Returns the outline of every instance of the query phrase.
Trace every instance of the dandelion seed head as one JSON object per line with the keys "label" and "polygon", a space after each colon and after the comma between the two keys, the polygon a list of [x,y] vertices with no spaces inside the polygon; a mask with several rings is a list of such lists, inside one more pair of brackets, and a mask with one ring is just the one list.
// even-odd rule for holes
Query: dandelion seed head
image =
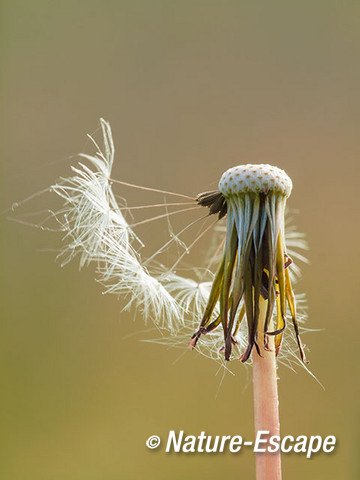
{"label": "dandelion seed head", "polygon": [[[211,214],[218,214],[220,219],[226,215],[227,226],[223,256],[214,279],[208,302],[198,330],[192,337],[192,346],[196,347],[202,335],[208,333],[221,325],[223,331],[225,360],[230,360],[233,348],[236,344],[235,337],[239,330],[239,324],[245,317],[248,328],[248,344],[241,357],[242,362],[249,360],[254,347],[259,355],[262,348],[269,349],[270,336],[275,337],[276,354],[280,352],[287,321],[287,308],[290,312],[301,357],[306,362],[304,351],[300,339],[296,314],[295,297],[292,290],[289,268],[292,261],[286,250],[285,223],[285,206],[292,189],[292,181],[285,172],[277,167],[263,164],[257,165],[248,164],[234,167],[226,171],[222,176],[219,183],[219,191],[207,192],[198,195],[197,200],[200,205],[209,208]],[[220,314],[216,319],[213,310],[218,301],[220,305]],[[265,343],[260,349],[259,339]],[[273,329],[273,316],[275,316]]]}
{"label": "dandelion seed head", "polygon": [[[73,175],[62,179],[50,188],[65,202],[62,209],[54,215],[64,233],[64,245],[60,257],[64,264],[78,256],[80,265],[95,263],[98,281],[104,286],[104,293],[114,294],[125,299],[125,308],[135,307],[147,321],[152,320],[163,333],[161,338],[155,342],[177,347],[189,344],[201,354],[219,362],[226,368],[226,362],[235,358],[250,362],[253,346],[259,353],[258,338],[260,333],[266,340],[270,334],[275,336],[276,353],[280,353],[279,359],[286,362],[286,351],[290,352],[289,365],[293,363],[295,357],[292,340],[298,342],[303,362],[305,358],[299,335],[298,319],[303,319],[296,311],[295,300],[291,285],[294,276],[291,272],[299,273],[290,259],[305,260],[293,247],[306,245],[303,238],[290,228],[287,235],[284,221],[286,200],[292,191],[292,182],[285,172],[277,167],[265,164],[236,166],[226,171],[220,179],[219,190],[200,194],[194,199],[186,195],[136,185],[112,179],[111,172],[115,156],[115,151],[110,125],[102,119],[103,148],[90,137],[96,148],[95,155],[81,154],[82,162],[72,167]],[[185,198],[187,202],[155,204],[147,207],[165,207],[166,214],[157,214],[145,220],[128,222],[126,216],[144,208],[140,206],[128,207],[123,194],[115,196],[113,189],[115,185]],[[195,243],[203,239],[221,218],[226,218],[226,228],[217,227],[213,237],[217,244],[206,268],[192,268],[192,275],[181,275],[176,269],[186,253],[190,253]],[[148,257],[144,256],[142,248],[144,244],[134,231],[141,224],[167,220],[169,240]],[[209,215],[202,216],[188,223],[177,232],[173,232],[169,220],[170,215],[180,214],[186,219],[186,212],[202,208],[209,208]],[[194,241],[186,245],[183,239],[183,234],[213,214],[218,214],[218,219],[207,225],[203,224]],[[165,265],[157,259],[171,248],[177,249],[180,244],[184,253],[177,252],[177,260],[169,265]],[[264,330],[259,332],[259,308],[260,296],[268,303]],[[292,318],[295,333],[284,337],[287,316]],[[178,210],[167,212],[167,205],[177,206]],[[209,271],[214,263],[219,263],[215,273]],[[119,204],[119,198],[123,199],[124,204]],[[202,271],[202,277],[194,274]]]}

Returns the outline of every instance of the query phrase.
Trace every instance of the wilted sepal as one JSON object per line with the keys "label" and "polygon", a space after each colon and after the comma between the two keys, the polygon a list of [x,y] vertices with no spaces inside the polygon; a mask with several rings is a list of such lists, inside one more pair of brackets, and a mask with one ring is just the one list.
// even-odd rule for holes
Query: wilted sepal
{"label": "wilted sepal", "polygon": [[[289,258],[286,254],[284,223],[284,214],[286,198],[281,192],[270,191],[266,193],[249,192],[225,196],[225,204],[216,192],[201,194],[198,198],[199,203],[210,208],[210,213],[223,213],[226,205],[227,219],[227,235],[223,258],[215,278],[207,306],[198,331],[194,336],[190,344],[195,346],[201,334],[207,333],[221,323],[224,331],[225,347],[225,360],[230,359],[234,336],[245,311],[248,328],[248,345],[240,359],[243,363],[250,357],[254,345],[260,356],[260,349],[258,343],[258,325],[260,309],[260,296],[266,300],[267,307],[264,326],[264,348],[268,349],[268,335],[275,336],[275,346],[277,355],[281,346],[282,336],[286,326],[286,312],[288,303],[302,360],[306,362],[299,335],[295,311],[295,303],[288,271]],[[218,300],[220,301],[220,316],[212,321],[212,313]],[[276,325],[274,330],[269,330],[270,321],[276,304]],[[235,325],[235,319],[240,305],[242,306]]]}

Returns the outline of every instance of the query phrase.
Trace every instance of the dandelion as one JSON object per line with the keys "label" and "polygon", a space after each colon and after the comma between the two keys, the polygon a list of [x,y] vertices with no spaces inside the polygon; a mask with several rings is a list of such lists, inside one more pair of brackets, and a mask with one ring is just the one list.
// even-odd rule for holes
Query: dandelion
{"label": "dandelion", "polygon": [[[286,243],[293,248],[300,238],[292,230],[287,237],[285,231],[285,206],[292,189],[292,181],[282,169],[268,165],[242,165],[227,170],[221,177],[218,190],[199,194],[196,198],[179,193],[144,187],[113,179],[111,174],[114,158],[114,147],[110,125],[101,119],[104,146],[102,150],[92,138],[96,151],[95,155],[80,155],[86,161],[73,168],[74,176],[63,178],[50,188],[64,201],[63,209],[55,217],[64,233],[64,246],[59,255],[63,265],[79,255],[80,267],[93,262],[97,268],[98,279],[105,287],[105,292],[128,297],[127,308],[133,305],[141,311],[146,320],[151,318],[157,326],[170,332],[158,342],[176,345],[180,342],[197,349],[206,356],[227,362],[235,356],[243,362],[252,361],[254,396],[255,430],[268,430],[270,435],[279,435],[279,420],[276,369],[277,357],[289,342],[288,337],[283,342],[287,318],[291,319],[301,361],[307,363],[300,338],[294,293],[292,287],[292,256],[301,259],[298,253],[287,250]],[[218,267],[214,275],[209,265],[202,271],[208,278],[195,280],[178,274],[178,265],[194,246],[222,219],[227,220],[224,236],[212,257],[212,262],[218,258]],[[169,222],[170,239],[148,257],[140,254],[143,244],[136,231],[138,226],[163,219]],[[167,196],[176,197],[176,201],[130,206],[112,192],[115,185],[155,192]],[[256,456],[257,479],[281,479],[280,453]],[[174,215],[202,212],[206,208],[206,213],[187,224],[178,232],[173,232],[170,222]],[[183,250],[171,267],[165,267],[159,258],[173,247]],[[166,208],[164,212],[137,222],[128,214],[149,209]],[[184,242],[183,235],[201,222],[200,232],[188,247]]]}
{"label": "dandelion", "polygon": [[[233,344],[237,344],[233,334],[238,330],[238,324],[246,318],[248,330],[248,345],[239,360],[246,362],[255,348],[256,352],[252,355],[254,396],[255,430],[268,430],[270,435],[279,435],[279,419],[275,356],[279,353],[286,325],[287,307],[289,308],[302,361],[307,362],[300,338],[294,297],[288,268],[292,262],[286,251],[285,238],[285,205],[292,189],[292,181],[283,170],[267,164],[238,166],[230,169],[223,174],[219,183],[219,191],[204,193],[198,196],[199,203],[210,208],[210,214],[227,215],[226,239],[224,253],[214,280],[207,305],[199,328],[193,337],[192,345],[195,346],[201,335],[207,333],[221,324],[223,328],[225,359],[229,360]],[[267,455],[257,456],[257,478],[281,478],[280,454]],[[220,301],[220,315],[212,321],[213,307]],[[273,325],[272,314],[276,304],[276,320]],[[240,303],[242,299],[244,307],[238,312]]]}

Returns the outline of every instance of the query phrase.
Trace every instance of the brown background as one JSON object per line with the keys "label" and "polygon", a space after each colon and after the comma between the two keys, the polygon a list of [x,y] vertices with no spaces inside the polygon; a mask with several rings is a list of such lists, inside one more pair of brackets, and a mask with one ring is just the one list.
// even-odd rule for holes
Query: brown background
{"label": "brown background", "polygon": [[[306,232],[311,248],[299,290],[307,292],[309,307],[309,327],[324,330],[306,335],[312,370],[327,389],[323,390],[304,370],[279,369],[282,434],[336,435],[339,443],[333,455],[319,454],[311,460],[293,454],[283,455],[284,479],[359,479],[359,401],[358,242],[359,234],[358,211],[360,91],[360,4],[355,1],[268,2],[222,1],[38,1],[12,0],[3,2],[2,27],[2,209],[51,184],[58,176],[68,174],[72,153],[91,150],[84,133],[96,131],[100,115],[111,121],[117,149],[116,178],[193,195],[215,185],[224,170],[239,163],[273,163],[286,170],[296,185],[289,206],[300,211],[296,221],[300,231]],[[58,246],[58,236],[2,219],[1,394],[1,480],[69,480],[253,478],[253,455],[247,450],[238,455],[170,455],[145,449],[147,436],[158,433],[165,440],[169,429],[183,429],[188,433],[237,434],[253,438],[251,371],[235,363],[236,377],[226,376],[216,396],[221,378],[214,363],[190,353],[175,362],[181,352],[141,342],[142,319],[120,311],[122,304],[112,297],[102,295],[91,268],[80,273],[75,263],[62,270],[54,261],[54,253],[39,250]],[[15,214],[47,208],[53,200],[43,196]],[[138,205],[147,201],[145,194],[137,194]]]}

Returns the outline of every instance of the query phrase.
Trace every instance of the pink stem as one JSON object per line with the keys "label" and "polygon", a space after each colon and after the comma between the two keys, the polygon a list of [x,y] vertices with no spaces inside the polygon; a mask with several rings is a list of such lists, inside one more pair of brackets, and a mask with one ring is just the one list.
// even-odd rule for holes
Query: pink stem
{"label": "pink stem", "polygon": [[[258,343],[262,357],[258,356],[255,347],[252,354],[253,366],[254,417],[255,429],[255,439],[258,431],[270,431],[268,435],[262,434],[262,439],[270,439],[268,438],[275,435],[280,436],[279,411],[279,407],[277,383],[275,350],[274,343],[274,337],[269,336],[269,347],[271,351],[264,351],[264,337],[263,333],[264,327],[264,321],[267,302],[260,298],[260,315],[258,331]],[[256,480],[281,480],[281,456],[279,451],[275,453],[264,452],[255,454],[256,468]],[[262,443],[259,447],[267,449],[268,443]],[[272,328],[270,324],[268,328]]]}

